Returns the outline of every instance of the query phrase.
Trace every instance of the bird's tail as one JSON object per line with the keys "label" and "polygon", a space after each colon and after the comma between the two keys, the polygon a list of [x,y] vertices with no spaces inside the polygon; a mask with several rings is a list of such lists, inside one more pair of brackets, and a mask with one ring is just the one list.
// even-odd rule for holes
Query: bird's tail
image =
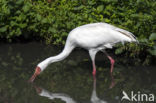
{"label": "bird's tail", "polygon": [[130,38],[132,40],[129,42],[134,42],[139,43],[139,42],[134,34],[130,32],[123,29],[117,28],[115,28],[115,30]]}
{"label": "bird's tail", "polygon": [[129,42],[134,42],[139,43],[139,42],[133,33],[132,33],[128,31],[114,26],[109,24],[105,23],[107,26],[108,27],[109,27],[114,30],[117,31],[131,39]]}

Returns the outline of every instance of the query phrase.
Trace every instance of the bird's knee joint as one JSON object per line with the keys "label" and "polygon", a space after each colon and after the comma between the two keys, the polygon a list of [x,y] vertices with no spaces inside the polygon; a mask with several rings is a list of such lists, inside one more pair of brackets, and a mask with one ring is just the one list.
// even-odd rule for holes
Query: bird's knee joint
{"label": "bird's knee joint", "polygon": [[111,59],[111,63],[114,64],[115,62],[115,60],[113,59]]}

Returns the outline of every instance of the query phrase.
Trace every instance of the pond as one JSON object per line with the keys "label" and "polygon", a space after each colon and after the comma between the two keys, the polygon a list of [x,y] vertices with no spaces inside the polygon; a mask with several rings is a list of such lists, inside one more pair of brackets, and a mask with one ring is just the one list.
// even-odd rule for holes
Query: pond
{"label": "pond", "polygon": [[[33,42],[29,43],[4,44],[0,44],[0,103],[129,103],[130,101],[125,99],[121,100],[125,92],[131,100],[131,103],[135,103],[135,100],[140,101],[148,102],[153,99],[152,95],[156,95],[156,65],[152,66],[132,66],[116,62],[114,69],[113,76],[115,84],[113,88],[109,88],[113,80],[109,73],[110,65],[109,61],[103,53],[98,53],[96,59],[97,73],[96,78],[93,78],[92,73],[92,65],[88,52],[82,49],[75,49],[65,60],[58,62],[52,64],[46,68],[46,70],[39,75],[32,84],[27,82],[33,73],[35,68],[38,63],[48,57],[53,56],[59,54],[62,50],[62,48],[49,46],[39,43]],[[114,57],[117,62],[119,57]],[[131,98],[133,92],[135,97]],[[142,94],[146,95],[142,98]],[[154,103],[153,101],[149,103]],[[156,97],[153,98],[156,99]]]}

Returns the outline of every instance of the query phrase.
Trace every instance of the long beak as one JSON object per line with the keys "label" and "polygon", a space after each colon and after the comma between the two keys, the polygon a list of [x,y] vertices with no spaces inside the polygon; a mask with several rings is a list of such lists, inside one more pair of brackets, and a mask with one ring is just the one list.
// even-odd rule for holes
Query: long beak
{"label": "long beak", "polygon": [[41,71],[40,67],[36,67],[35,72],[29,80],[28,82],[32,83],[35,79],[37,75],[38,75],[42,72]]}

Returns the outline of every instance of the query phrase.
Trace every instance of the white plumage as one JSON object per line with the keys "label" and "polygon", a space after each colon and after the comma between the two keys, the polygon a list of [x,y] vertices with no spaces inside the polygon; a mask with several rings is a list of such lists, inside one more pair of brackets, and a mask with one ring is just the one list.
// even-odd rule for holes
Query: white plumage
{"label": "white plumage", "polygon": [[[68,56],[75,47],[81,47],[88,50],[91,58],[92,59],[93,67],[93,72],[94,76],[96,74],[95,61],[94,63],[96,53],[99,51],[101,51],[105,53],[110,60],[111,64],[111,72],[113,71],[113,67],[114,61],[105,51],[106,48],[112,48],[116,43],[120,42],[124,43],[125,42],[137,42],[136,38],[132,33],[125,30],[119,28],[106,23],[93,23],[89,24],[83,25],[72,30],[69,34],[67,38],[66,43],[64,49],[59,55],[47,58],[47,59],[40,63],[39,63],[37,68],[41,69],[38,71],[43,71],[48,65],[54,62],[56,62],[62,60]],[[34,79],[31,78],[33,82]]]}

